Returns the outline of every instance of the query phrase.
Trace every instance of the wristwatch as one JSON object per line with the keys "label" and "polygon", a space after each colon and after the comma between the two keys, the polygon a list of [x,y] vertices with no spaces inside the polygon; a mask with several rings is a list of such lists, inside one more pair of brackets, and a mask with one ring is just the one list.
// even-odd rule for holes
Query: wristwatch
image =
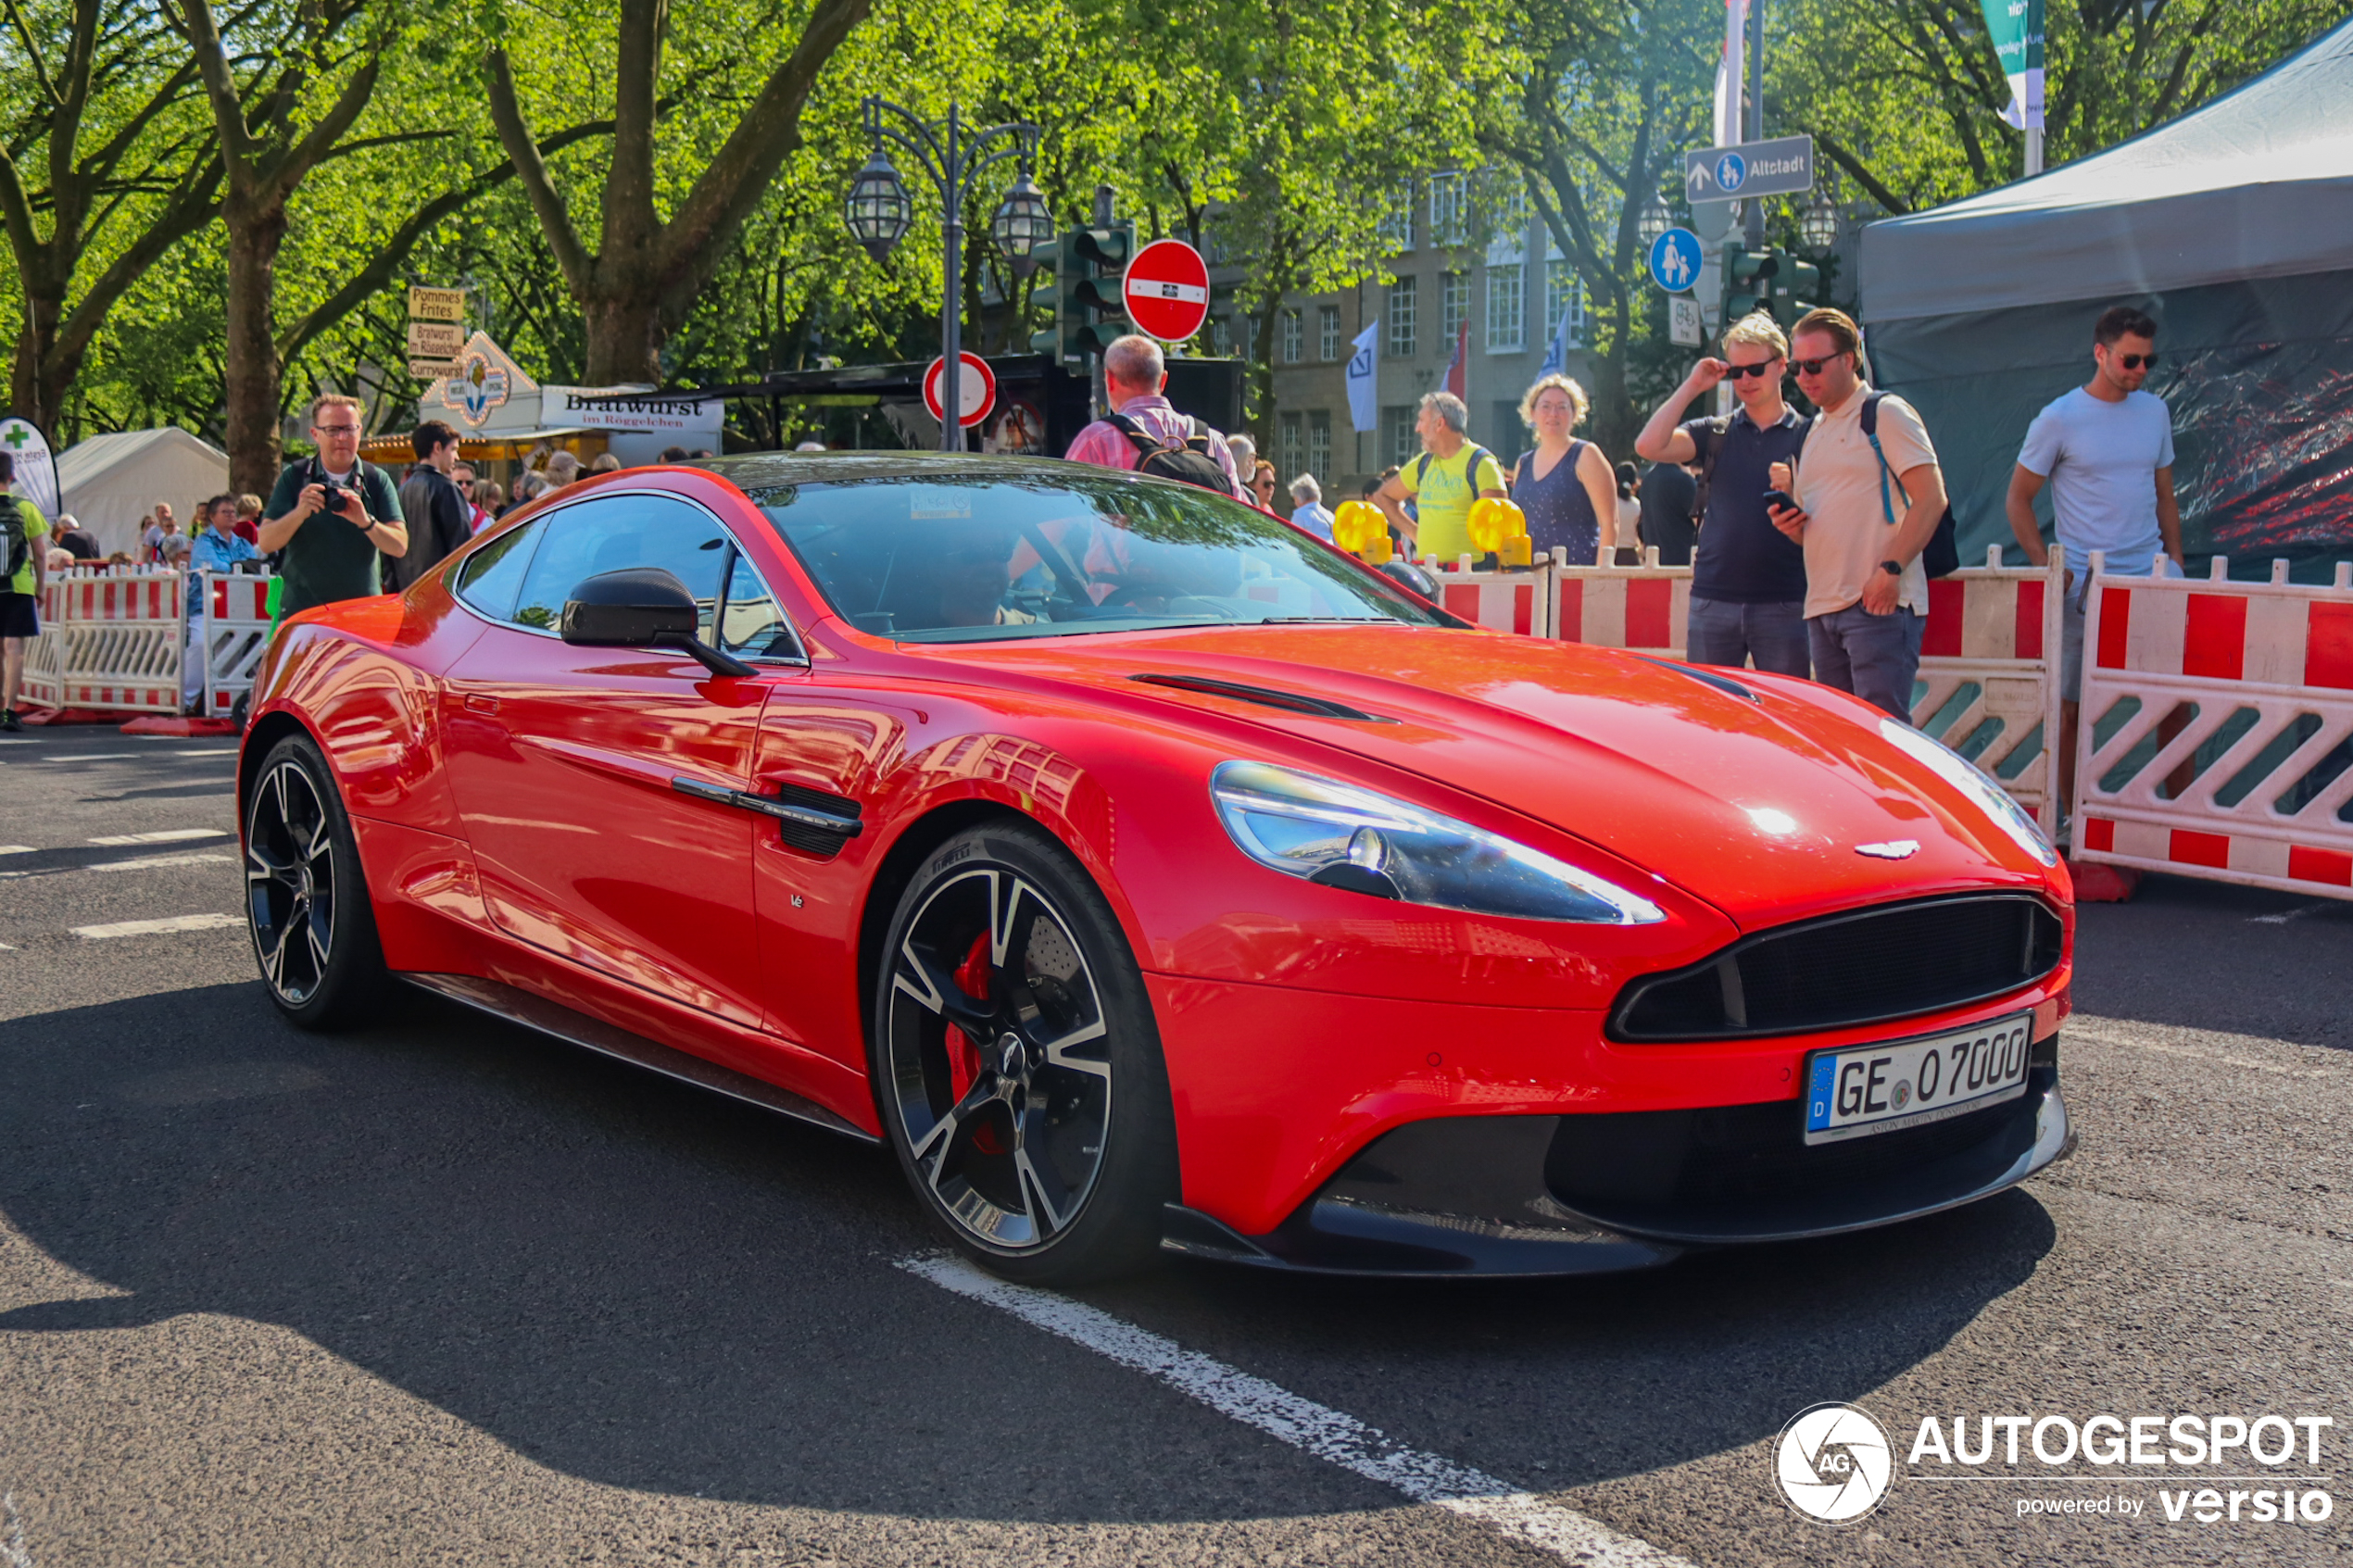
{"label": "wristwatch", "polygon": [[1885,559],[1879,563],[1880,569],[1891,575],[1900,578],[1904,570],[1902,564],[1893,559]]}

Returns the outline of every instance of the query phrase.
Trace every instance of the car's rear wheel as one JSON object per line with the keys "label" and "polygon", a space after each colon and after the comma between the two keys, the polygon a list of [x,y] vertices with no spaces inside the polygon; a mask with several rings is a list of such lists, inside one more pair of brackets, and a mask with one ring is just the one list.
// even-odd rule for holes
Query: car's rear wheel
{"label": "car's rear wheel", "polygon": [[271,999],[290,1022],[307,1030],[346,1028],[363,1021],[386,995],[388,977],[349,820],[324,759],[308,736],[294,735],[278,742],[265,757],[245,808],[246,912],[257,960]]}
{"label": "car's rear wheel", "polygon": [[1114,916],[1082,868],[1046,833],[1012,822],[979,826],[950,838],[924,861],[900,897],[881,965],[870,1058],[883,1123],[913,1187],[964,1252],[1007,1278],[1067,1285],[1135,1268],[1154,1255],[1162,1205],[1177,1198],[1177,1165],[1164,1066],[1142,976]]}

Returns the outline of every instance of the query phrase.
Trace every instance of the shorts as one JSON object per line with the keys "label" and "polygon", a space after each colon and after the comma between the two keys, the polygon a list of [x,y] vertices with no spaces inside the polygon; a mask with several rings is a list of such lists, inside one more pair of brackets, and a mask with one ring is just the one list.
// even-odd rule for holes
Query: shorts
{"label": "shorts", "polygon": [[0,639],[28,639],[40,635],[36,596],[10,591],[0,593]]}

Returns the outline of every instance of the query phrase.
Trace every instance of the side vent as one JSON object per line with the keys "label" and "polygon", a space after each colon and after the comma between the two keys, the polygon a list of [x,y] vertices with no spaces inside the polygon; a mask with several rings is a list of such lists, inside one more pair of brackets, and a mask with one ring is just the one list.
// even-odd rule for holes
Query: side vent
{"label": "side vent", "polygon": [[1271,688],[1204,677],[1141,672],[1128,677],[1131,681],[1232,699],[1314,716],[1373,723],[1398,723],[1398,720],[1371,713],[1328,699]]}

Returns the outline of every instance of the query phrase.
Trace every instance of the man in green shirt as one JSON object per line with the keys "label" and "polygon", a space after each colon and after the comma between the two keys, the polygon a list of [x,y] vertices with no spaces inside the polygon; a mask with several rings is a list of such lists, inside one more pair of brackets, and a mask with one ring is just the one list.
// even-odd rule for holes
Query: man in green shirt
{"label": "man in green shirt", "polygon": [[[387,473],[359,458],[361,407],[357,398],[328,393],[313,400],[310,433],[318,456],[288,464],[279,476],[259,528],[258,547],[265,555],[283,551],[278,571],[283,582],[279,619],[319,605],[379,594],[379,558],[402,557],[409,546],[396,490]],[[328,485],[335,485],[337,506],[329,506]]]}
{"label": "man in green shirt", "polygon": [[23,728],[14,709],[28,644],[39,632],[37,605],[46,579],[44,540],[50,526],[36,507],[13,494],[13,457],[0,451],[0,508],[8,508],[8,516],[0,519],[0,731],[14,733]]}

